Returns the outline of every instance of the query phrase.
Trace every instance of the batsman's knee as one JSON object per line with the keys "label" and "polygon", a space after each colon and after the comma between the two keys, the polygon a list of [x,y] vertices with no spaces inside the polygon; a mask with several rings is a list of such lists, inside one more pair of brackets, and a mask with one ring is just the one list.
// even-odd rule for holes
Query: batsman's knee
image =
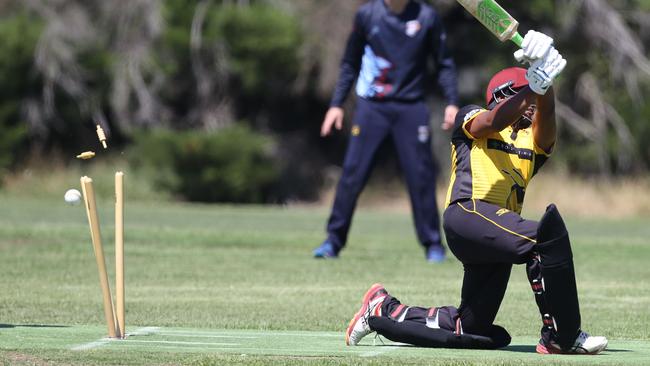
{"label": "batsman's knee", "polygon": [[537,234],[537,243],[534,247],[534,251],[539,254],[539,261],[546,267],[551,267],[555,265],[560,265],[572,261],[572,252],[568,232],[565,224],[556,206],[552,204],[548,206],[546,211],[539,223]]}

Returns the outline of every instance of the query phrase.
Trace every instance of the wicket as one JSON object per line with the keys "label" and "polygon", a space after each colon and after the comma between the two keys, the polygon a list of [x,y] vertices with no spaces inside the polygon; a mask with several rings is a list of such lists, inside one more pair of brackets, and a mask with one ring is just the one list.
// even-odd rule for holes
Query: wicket
{"label": "wicket", "polygon": [[108,329],[108,335],[112,338],[122,338],[126,337],[125,326],[124,283],[124,252],[123,229],[123,203],[124,197],[123,180],[124,174],[116,171],[115,178],[115,239],[116,271],[116,305],[114,309],[113,305],[103,249],[101,238],[100,227],[92,178],[84,176],[80,179],[95,257],[97,264],[102,292],[104,308],[104,313]]}

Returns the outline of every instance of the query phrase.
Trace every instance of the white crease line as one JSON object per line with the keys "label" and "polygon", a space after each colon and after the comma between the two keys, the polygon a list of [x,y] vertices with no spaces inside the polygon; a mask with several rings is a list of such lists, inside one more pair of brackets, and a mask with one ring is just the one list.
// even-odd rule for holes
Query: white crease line
{"label": "white crease line", "polygon": [[130,333],[127,333],[127,336],[140,336],[145,335],[158,334],[161,328],[159,327],[142,327]]}
{"label": "white crease line", "polygon": [[[304,349],[298,350],[290,348],[282,348],[238,347],[240,346],[232,347],[219,346],[213,347],[207,347],[203,348],[199,347],[187,347],[167,345],[155,346],[155,349],[175,349],[189,352],[193,352],[207,350],[212,350],[216,351],[220,350],[229,351],[244,351],[242,350],[253,351],[250,354],[264,355],[266,351],[273,351],[288,355],[297,354],[304,354],[309,355],[316,354],[320,355],[321,354],[327,355],[328,354],[351,354],[356,355],[359,353],[355,350],[344,350],[340,349],[335,351],[319,349]],[[121,347],[140,347],[139,345],[133,344],[121,343]]]}
{"label": "white crease line", "polygon": [[71,348],[72,351],[80,351],[92,349],[100,347],[110,342],[112,340],[109,338],[102,338],[102,339],[77,346]]}
{"label": "white crease line", "polygon": [[249,336],[219,335],[207,334],[193,333],[171,332],[164,331],[162,332],[157,332],[156,335],[167,336],[188,337],[211,338],[223,338],[244,339],[258,339],[261,337],[255,336]]}
{"label": "white crease line", "polygon": [[199,345],[222,346],[239,346],[239,343],[225,343],[203,342],[199,342],[177,341],[173,341],[141,340],[135,340],[131,339],[131,340],[128,339],[123,341],[125,343],[146,343],[165,344],[169,344],[192,345]]}
{"label": "white crease line", "polygon": [[[382,355],[392,351],[394,349],[391,347],[381,347],[381,349],[379,350],[375,350],[367,352],[364,352],[358,355],[361,357],[374,357]],[[378,348],[380,347],[375,347]]]}
{"label": "white crease line", "polygon": [[[240,337],[253,337],[276,336],[293,336],[314,337],[318,337],[337,338],[341,337],[343,339],[345,335],[341,334],[320,333],[314,332],[310,333],[306,332],[284,332],[270,330],[266,332],[251,332],[245,331],[229,333],[228,331],[202,331],[192,332],[189,334],[194,334],[198,335],[201,334],[219,336],[225,336],[235,335],[244,334]],[[174,335],[178,333],[188,333],[187,331],[162,330],[162,331],[156,334],[164,334],[169,333],[169,335]]]}
{"label": "white crease line", "polygon": [[[95,341],[76,346],[71,348],[72,351],[81,351],[93,349],[98,348],[107,344],[113,341],[113,339],[106,337]],[[154,334],[161,328],[157,327],[144,327],[140,328],[133,332],[127,335],[141,335]]]}
{"label": "white crease line", "polygon": [[388,345],[384,344],[380,345],[377,345],[373,344],[373,346],[374,350],[366,352],[361,353],[360,356],[363,357],[373,357],[385,354],[391,352],[396,349],[400,346],[408,346],[407,344],[396,342],[395,342]]}

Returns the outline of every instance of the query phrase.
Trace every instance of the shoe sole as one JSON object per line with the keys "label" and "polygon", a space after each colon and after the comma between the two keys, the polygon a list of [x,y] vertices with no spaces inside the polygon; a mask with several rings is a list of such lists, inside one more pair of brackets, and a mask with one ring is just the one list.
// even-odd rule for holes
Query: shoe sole
{"label": "shoe sole", "polygon": [[345,340],[347,346],[350,346],[349,339],[354,326],[358,320],[366,311],[368,307],[370,301],[378,291],[384,288],[381,284],[377,283],[372,285],[370,289],[365,293],[362,301],[362,305],[360,309],[350,321],[348,326],[346,330],[346,336]]}
{"label": "shoe sole", "polygon": [[319,251],[320,248],[316,248],[312,253],[313,257],[317,259],[322,259],[337,258],[338,256],[338,254],[332,254],[328,252],[324,251]]}
{"label": "shoe sole", "polygon": [[312,253],[314,258],[319,259],[335,259],[339,256],[337,255],[332,255],[325,253]]}
{"label": "shoe sole", "polygon": [[548,348],[539,342],[536,347],[536,352],[540,354],[554,354],[577,355],[595,355],[605,350],[609,342],[605,342],[601,347],[593,351],[589,352],[582,353],[572,352],[565,352],[561,350],[558,350],[554,348]]}

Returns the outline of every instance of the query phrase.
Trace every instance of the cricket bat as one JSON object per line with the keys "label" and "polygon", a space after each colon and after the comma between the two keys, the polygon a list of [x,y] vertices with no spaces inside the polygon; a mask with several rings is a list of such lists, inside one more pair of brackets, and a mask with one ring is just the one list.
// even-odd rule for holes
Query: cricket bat
{"label": "cricket bat", "polygon": [[523,39],[517,30],[519,23],[494,0],[457,0],[462,6],[503,42],[510,40],[520,47]]}

